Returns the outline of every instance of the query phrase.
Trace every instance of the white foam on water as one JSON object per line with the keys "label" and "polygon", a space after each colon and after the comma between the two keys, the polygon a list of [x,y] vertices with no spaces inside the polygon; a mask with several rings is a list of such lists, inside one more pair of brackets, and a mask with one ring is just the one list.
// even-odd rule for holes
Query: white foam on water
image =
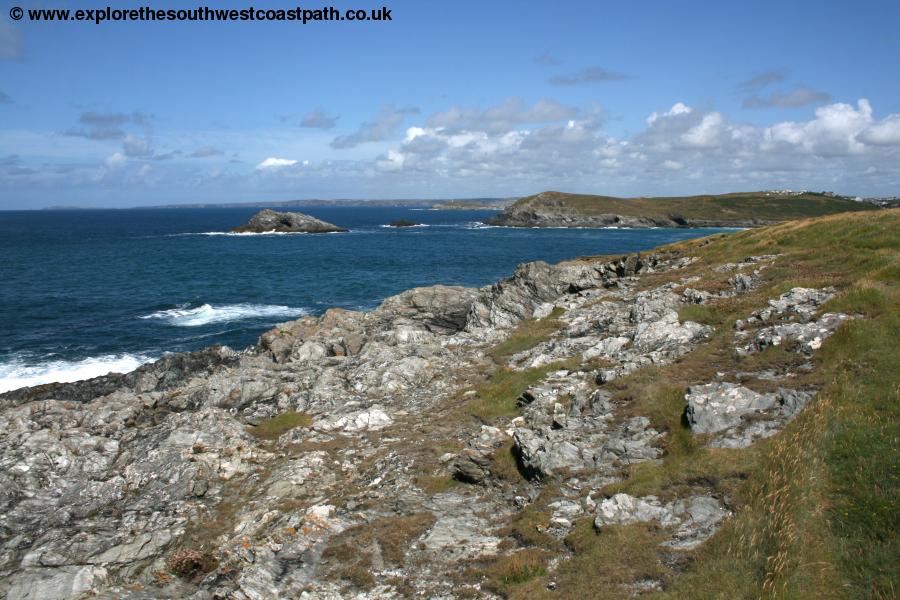
{"label": "white foam on water", "polygon": [[309,235],[309,232],[282,232],[271,230],[272,231],[260,232],[216,232],[218,231],[204,232],[188,233],[172,234],[171,237],[188,236],[217,236],[240,237],[265,236],[280,236],[303,235]]}
{"label": "white foam on water", "polygon": [[184,306],[152,313],[138,318],[160,320],[174,326],[185,327],[193,327],[216,323],[230,322],[258,318],[279,318],[298,317],[309,313],[305,309],[279,305],[269,305],[245,303],[237,304],[216,305],[206,304],[192,308]]}
{"label": "white foam on water", "polygon": [[155,359],[147,355],[133,354],[112,354],[96,357],[91,357],[75,361],[53,359],[31,362],[23,355],[16,355],[6,362],[0,363],[0,393],[21,388],[56,382],[73,382],[113,373],[126,373],[134,370],[140,366]]}

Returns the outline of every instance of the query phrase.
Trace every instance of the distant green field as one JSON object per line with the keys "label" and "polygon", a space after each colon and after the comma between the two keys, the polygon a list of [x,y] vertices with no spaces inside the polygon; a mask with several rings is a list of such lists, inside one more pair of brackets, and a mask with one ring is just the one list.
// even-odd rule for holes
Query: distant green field
{"label": "distant green field", "polygon": [[537,208],[560,203],[586,216],[608,214],[653,218],[678,217],[694,220],[744,220],[779,221],[828,215],[842,212],[874,210],[874,206],[842,197],[834,197],[818,193],[806,193],[799,195],[776,194],[767,192],[747,192],[716,195],[705,195],[678,197],[658,197],[624,198],[556,192],[546,192],[521,199],[513,206],[517,209]]}

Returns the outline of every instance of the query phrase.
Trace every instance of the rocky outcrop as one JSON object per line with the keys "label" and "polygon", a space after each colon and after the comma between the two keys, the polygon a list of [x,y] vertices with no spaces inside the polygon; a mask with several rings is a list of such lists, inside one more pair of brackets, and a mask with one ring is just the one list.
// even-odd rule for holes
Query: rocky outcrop
{"label": "rocky outcrop", "polygon": [[683,550],[693,549],[713,535],[723,521],[730,513],[719,500],[708,496],[696,496],[663,504],[655,497],[638,498],[621,493],[598,503],[594,522],[596,528],[602,532],[604,526],[654,521],[663,527],[671,529],[671,537],[661,544],[666,547]]}
{"label": "rocky outcrop", "polygon": [[389,227],[399,228],[412,227],[420,226],[422,224],[417,222],[403,219],[397,219],[399,220],[394,220],[388,223]]}
{"label": "rocky outcrop", "polygon": [[324,233],[345,232],[349,230],[298,212],[280,212],[269,209],[264,209],[253,216],[246,224],[232,229],[232,233]]}
{"label": "rocky outcrop", "polygon": [[490,225],[512,227],[532,227],[633,228],[668,227],[678,228],[695,227],[757,227],[773,223],[763,219],[707,219],[689,218],[673,213],[672,214],[608,213],[587,212],[555,194],[541,194],[535,197],[512,204],[496,215],[487,219],[485,223]]}
{"label": "rocky outcrop", "polygon": [[[747,276],[752,281],[709,292],[678,271],[693,264],[691,257],[631,255],[610,259],[522,264],[511,277],[481,290],[446,285],[413,289],[387,299],[368,313],[335,309],[282,324],[263,334],[257,345],[239,352],[220,347],[168,356],[128,374],[19,390],[0,397],[0,595],[11,599],[96,597],[217,599],[462,597],[494,598],[488,590],[453,579],[464,566],[519,550],[509,526],[543,493],[550,493],[537,532],[562,539],[578,521],[592,518],[600,530],[613,524],[655,521],[666,530],[665,553],[676,553],[697,547],[728,518],[727,500],[692,482],[690,491],[665,503],[653,497],[603,496],[604,487],[628,477],[631,465],[662,459],[668,430],[632,408],[607,383],[641,368],[671,364],[707,340],[713,328],[677,317],[681,308],[743,293],[760,286],[759,272]],[[688,424],[712,446],[738,448],[779,431],[812,397],[812,391],[781,385],[771,394],[716,380],[691,387],[686,399]],[[517,413],[479,422],[459,409],[480,396],[476,383],[497,369],[490,350],[524,320],[551,317],[560,329],[542,342],[509,357],[503,373],[531,377],[516,402]],[[742,348],[766,328],[789,324],[825,326],[815,315],[831,291],[793,291],[757,312],[735,334],[735,348]],[[758,256],[722,273],[764,268]],[[644,274],[671,271],[670,282],[643,279]]]}

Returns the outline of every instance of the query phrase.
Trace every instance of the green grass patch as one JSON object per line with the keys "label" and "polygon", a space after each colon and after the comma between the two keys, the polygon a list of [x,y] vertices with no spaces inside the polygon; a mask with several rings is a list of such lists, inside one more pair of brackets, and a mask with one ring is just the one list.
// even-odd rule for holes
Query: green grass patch
{"label": "green grass patch", "polygon": [[555,590],[548,590],[546,577],[533,578],[514,586],[508,586],[507,597],[516,600],[572,599],[613,600],[629,597],[629,592],[623,586],[642,580],[667,578],[669,571],[660,561],[658,544],[664,539],[664,534],[648,524],[640,524],[606,527],[599,533],[595,530],[591,519],[583,519],[577,523],[565,540],[565,544],[572,554],[570,559],[561,562],[552,576],[557,585]]}
{"label": "green grass patch", "polygon": [[[821,309],[863,314],[866,318],[849,322],[825,342],[814,358],[820,392],[807,408],[779,434],[744,451],[695,450],[693,454],[676,452],[659,466],[639,465],[632,470],[632,480],[619,487],[637,492],[679,484],[673,474],[698,467],[713,481],[717,468],[727,470],[746,458],[747,481],[733,490],[734,517],[698,552],[690,569],[672,580],[666,591],[650,598],[869,598],[875,600],[897,597],[900,590],[900,542],[900,390],[900,295],[897,266],[900,249],[900,210],[858,215],[842,215],[737,234],[703,248],[707,264],[753,254],[774,245],[785,254],[778,266],[765,271],[777,292],[799,284],[837,287],[842,293]],[[744,364],[753,368],[787,363],[790,353],[775,350],[756,355]]]}
{"label": "green grass patch", "polygon": [[288,431],[298,427],[310,427],[313,422],[312,416],[304,412],[288,411],[261,422],[255,426],[249,428],[250,433],[259,439],[270,440],[275,440]]}
{"label": "green grass patch", "polygon": [[481,587],[508,597],[513,591],[515,587],[537,578],[547,576],[546,563],[549,557],[547,553],[537,549],[529,548],[501,557],[479,573],[488,580]]}
{"label": "green grass patch", "polygon": [[489,350],[488,354],[499,364],[503,364],[513,355],[532,348],[538,344],[547,340],[563,326],[563,322],[558,319],[566,311],[560,307],[555,307],[549,316],[541,319],[525,319],[520,322],[507,339]]}
{"label": "green grass patch", "polygon": [[500,368],[486,381],[475,387],[476,397],[465,405],[465,410],[470,414],[475,416],[484,422],[491,422],[504,417],[512,417],[518,414],[516,399],[531,386],[537,383],[549,373],[555,370],[574,367],[576,360],[553,363],[542,367],[519,371],[506,368]]}
{"label": "green grass patch", "polygon": [[522,481],[524,477],[520,470],[518,462],[514,452],[514,443],[512,439],[509,439],[495,451],[491,458],[490,469],[491,474],[500,479],[507,482],[514,483]]}
{"label": "green grass patch", "polygon": [[447,492],[460,485],[460,482],[448,475],[420,475],[415,477],[415,484],[421,488],[424,492],[430,496]]}

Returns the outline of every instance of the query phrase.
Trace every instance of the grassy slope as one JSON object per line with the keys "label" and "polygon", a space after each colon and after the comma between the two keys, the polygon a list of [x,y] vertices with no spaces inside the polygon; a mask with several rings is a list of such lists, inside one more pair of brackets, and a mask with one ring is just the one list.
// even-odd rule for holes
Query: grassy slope
{"label": "grassy slope", "polygon": [[539,206],[549,200],[562,201],[584,215],[615,214],[626,216],[664,217],[675,215],[689,219],[720,220],[756,219],[767,221],[780,221],[790,219],[815,217],[842,212],[872,210],[873,206],[842,198],[835,198],[813,193],[807,193],[799,196],[771,195],[761,192],[756,192],[678,197],[626,198],[573,194],[558,192],[546,192],[517,201],[516,207]]}
{"label": "grassy slope", "polygon": [[[669,498],[712,489],[731,498],[735,514],[717,535],[694,554],[678,562],[665,561],[656,544],[659,533],[646,523],[594,531],[589,520],[582,521],[564,542],[572,556],[550,577],[532,560],[510,566],[492,578],[503,594],[513,598],[619,598],[624,585],[649,576],[667,581],[666,591],[653,595],[663,598],[895,598],[900,592],[900,408],[900,210],[831,216],[676,244],[669,248],[702,258],[677,276],[699,275],[703,280],[691,286],[713,290],[727,285],[728,273],[715,273],[709,267],[755,254],[780,253],[777,263],[764,271],[765,286],[752,294],[690,308],[684,316],[716,325],[714,338],[673,365],[641,370],[612,384],[627,413],[649,415],[656,426],[669,432],[664,461],[634,465],[627,480],[603,490]],[[865,316],[844,325],[815,355],[816,371],[798,377],[798,384],[820,386],[818,397],[781,433],[744,450],[709,449],[680,423],[686,386],[713,380],[716,371],[758,371],[772,365],[794,364],[798,356],[780,347],[744,359],[732,352],[732,324],[779,293],[798,285],[819,287],[834,284],[841,293],[824,310],[851,312]],[[534,550],[559,551],[552,543],[535,538],[525,544]],[[670,274],[645,275],[644,286],[656,285],[671,278]],[[744,385],[762,391],[772,383],[748,377]],[[537,523],[548,516],[536,514],[528,517]],[[546,589],[551,577],[557,589]]]}

